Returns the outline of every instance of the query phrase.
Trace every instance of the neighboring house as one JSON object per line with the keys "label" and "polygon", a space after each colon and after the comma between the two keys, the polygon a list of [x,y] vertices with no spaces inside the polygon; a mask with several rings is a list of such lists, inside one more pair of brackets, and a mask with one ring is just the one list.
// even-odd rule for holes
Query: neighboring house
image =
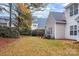
{"label": "neighboring house", "polygon": [[[9,17],[3,17],[5,16],[1,17],[0,18],[0,26],[8,26],[9,28]],[[13,27],[14,27],[13,23],[12,26]]]}
{"label": "neighboring house", "polygon": [[72,4],[68,4],[65,8],[65,13],[64,11],[65,14],[58,12],[50,12],[49,16],[48,17],[47,24],[46,22],[45,36],[51,35],[50,36],[52,39],[54,37],[56,39],[64,39],[62,38],[70,39],[74,39],[79,40],[79,3],[70,3]]}
{"label": "neighboring house", "polygon": [[38,24],[37,23],[33,23],[31,28],[33,29],[31,30],[36,30],[38,28]]}
{"label": "neighboring house", "polygon": [[31,28],[32,30],[36,30],[38,28],[38,24],[37,21],[38,21],[36,16],[33,16],[32,24]]}
{"label": "neighboring house", "polygon": [[[8,26],[9,28],[10,16],[10,8],[9,3],[0,3],[0,26]],[[16,19],[16,16],[19,14],[15,11],[16,9],[16,4],[13,4],[12,2],[12,16],[11,14],[12,21],[11,19],[12,22],[11,27],[14,27],[14,23]]]}
{"label": "neighboring house", "polygon": [[45,24],[47,19],[45,18],[38,18],[38,29],[44,29],[45,31]]}
{"label": "neighboring house", "polygon": [[41,29],[45,29],[45,26],[46,18],[38,18],[37,16],[33,16],[32,24],[31,28],[33,29],[31,30]]}
{"label": "neighboring house", "polygon": [[65,25],[66,23],[64,17],[63,19],[64,13],[58,12],[50,12],[46,23],[45,34],[46,37],[49,36],[52,38],[59,39],[60,38],[64,38],[65,36]]}

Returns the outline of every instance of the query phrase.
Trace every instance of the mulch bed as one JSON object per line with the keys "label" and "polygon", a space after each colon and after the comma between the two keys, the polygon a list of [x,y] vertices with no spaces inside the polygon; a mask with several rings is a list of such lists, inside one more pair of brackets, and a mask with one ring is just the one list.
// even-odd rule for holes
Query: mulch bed
{"label": "mulch bed", "polygon": [[0,48],[3,47],[4,47],[9,44],[15,41],[17,39],[9,38],[1,38],[0,36]]}

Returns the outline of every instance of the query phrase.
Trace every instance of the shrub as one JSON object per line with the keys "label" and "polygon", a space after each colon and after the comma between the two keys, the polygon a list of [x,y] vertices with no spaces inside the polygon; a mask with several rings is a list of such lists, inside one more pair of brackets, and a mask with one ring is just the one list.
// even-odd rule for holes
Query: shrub
{"label": "shrub", "polygon": [[3,27],[0,26],[0,35],[1,37],[5,37],[14,38],[19,37],[19,33],[16,28]]}
{"label": "shrub", "polygon": [[37,31],[37,35],[40,36],[44,36],[45,32],[45,30],[43,29],[38,29]]}
{"label": "shrub", "polygon": [[37,36],[37,31],[36,30],[32,30],[31,36],[32,35],[33,36]]}
{"label": "shrub", "polygon": [[44,36],[45,32],[45,30],[43,29],[38,29],[36,30],[32,30],[32,36]]}
{"label": "shrub", "polygon": [[31,30],[25,29],[21,29],[20,31],[19,29],[20,35],[31,35]]}
{"label": "shrub", "polygon": [[45,37],[45,38],[50,39],[52,38],[50,37],[52,36],[48,35],[46,36]]}

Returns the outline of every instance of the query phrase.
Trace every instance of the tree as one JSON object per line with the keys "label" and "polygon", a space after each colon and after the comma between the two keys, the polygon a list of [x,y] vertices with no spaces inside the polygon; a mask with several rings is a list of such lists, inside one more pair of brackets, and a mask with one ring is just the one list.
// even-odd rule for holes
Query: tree
{"label": "tree", "polygon": [[28,8],[30,8],[32,10],[38,11],[43,9],[41,8],[45,8],[47,5],[47,3],[27,3],[29,4],[26,3],[27,6],[28,4]]}
{"label": "tree", "polygon": [[48,4],[49,3],[30,3],[28,4],[26,3],[28,6],[29,9],[30,7],[31,13],[38,11],[44,11],[46,7]]}
{"label": "tree", "polygon": [[[10,26],[11,27],[12,20],[11,22],[13,13],[15,16],[16,16],[17,22],[14,24],[19,27],[23,27],[23,24],[25,28],[25,26],[30,29],[31,29],[32,17],[31,12],[32,14],[31,10],[37,11],[42,9],[41,8],[45,7],[46,5],[47,4],[39,3],[28,3],[30,4],[26,3],[16,3],[15,5],[16,9],[13,8],[13,3],[9,3],[9,6],[4,4],[5,6],[10,8],[10,10],[5,9],[7,8],[2,7],[2,9],[3,9],[9,13],[10,13],[10,24],[9,22]],[[15,11],[19,14],[17,15],[15,15],[17,14],[12,12],[13,9]],[[32,8],[31,9],[31,7],[32,7]]]}
{"label": "tree", "polygon": [[18,10],[21,12],[17,18],[18,22],[18,27],[21,28],[26,27],[27,29],[31,29],[31,18],[32,20],[31,15],[30,9],[26,7],[26,5],[22,3],[18,3],[17,6]]}

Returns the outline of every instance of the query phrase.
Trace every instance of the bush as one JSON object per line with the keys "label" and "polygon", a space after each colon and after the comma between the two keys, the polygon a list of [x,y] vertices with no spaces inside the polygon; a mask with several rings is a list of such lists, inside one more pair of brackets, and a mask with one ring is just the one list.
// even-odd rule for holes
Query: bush
{"label": "bush", "polygon": [[33,36],[37,36],[37,31],[36,30],[32,30],[31,36],[32,35]]}
{"label": "bush", "polygon": [[5,37],[14,38],[19,37],[19,33],[16,28],[3,27],[0,26],[0,35],[1,37]]}
{"label": "bush", "polygon": [[36,30],[32,30],[32,36],[44,36],[45,32],[45,30],[43,29],[38,29]]}
{"label": "bush", "polygon": [[52,38],[50,37],[52,36],[48,35],[46,36],[45,37],[45,38],[50,39]]}
{"label": "bush", "polygon": [[43,29],[38,29],[37,31],[37,35],[40,36],[44,36],[45,32],[45,30]]}
{"label": "bush", "polygon": [[31,30],[25,29],[21,29],[20,31],[19,29],[20,35],[31,35]]}

